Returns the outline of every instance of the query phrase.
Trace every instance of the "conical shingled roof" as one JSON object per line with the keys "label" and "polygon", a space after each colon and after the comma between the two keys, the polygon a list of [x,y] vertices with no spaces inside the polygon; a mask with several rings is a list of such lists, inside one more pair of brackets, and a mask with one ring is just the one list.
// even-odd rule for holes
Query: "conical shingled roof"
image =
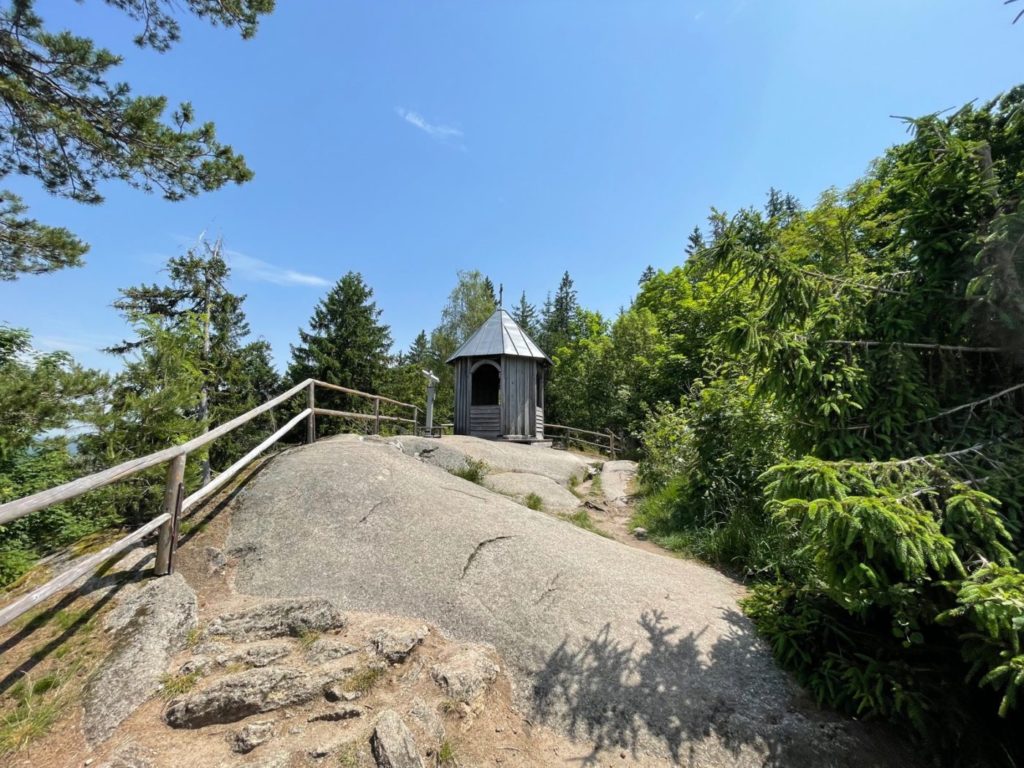
{"label": "conical shingled roof", "polygon": [[498,308],[481,326],[446,362],[450,364],[458,358],[497,355],[505,355],[540,359],[551,365],[551,360],[504,309]]}

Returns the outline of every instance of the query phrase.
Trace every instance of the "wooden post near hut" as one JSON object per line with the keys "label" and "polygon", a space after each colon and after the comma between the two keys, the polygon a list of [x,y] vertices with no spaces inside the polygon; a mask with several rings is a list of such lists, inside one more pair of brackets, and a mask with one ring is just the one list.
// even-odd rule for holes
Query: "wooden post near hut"
{"label": "wooden post near hut", "polygon": [[183,492],[184,473],[186,462],[186,454],[180,454],[172,459],[168,465],[162,512],[171,516],[160,528],[159,532],[154,570],[156,574],[161,576],[171,574],[174,566],[174,553]]}
{"label": "wooden post near hut", "polygon": [[380,398],[374,398],[374,435],[380,435]]}

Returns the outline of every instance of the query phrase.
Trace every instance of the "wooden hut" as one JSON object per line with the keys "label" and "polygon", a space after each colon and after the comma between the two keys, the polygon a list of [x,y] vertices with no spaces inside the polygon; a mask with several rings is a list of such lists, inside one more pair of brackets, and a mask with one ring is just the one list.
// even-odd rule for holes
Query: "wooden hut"
{"label": "wooden hut", "polygon": [[552,364],[549,358],[505,310],[498,308],[485,322],[446,362],[455,368],[455,398],[454,433],[494,439],[528,442],[544,440],[544,386],[546,369]]}

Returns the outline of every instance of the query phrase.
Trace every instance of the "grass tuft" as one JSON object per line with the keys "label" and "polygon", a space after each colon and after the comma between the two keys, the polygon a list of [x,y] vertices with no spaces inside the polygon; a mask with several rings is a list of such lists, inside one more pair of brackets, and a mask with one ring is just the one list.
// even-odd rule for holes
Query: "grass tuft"
{"label": "grass tuft", "polygon": [[457,758],[456,751],[451,742],[446,739],[441,744],[437,753],[437,764],[444,767],[457,765]]}
{"label": "grass tuft", "polygon": [[606,538],[611,538],[611,536],[597,527],[589,515],[586,509],[581,509],[570,515],[564,516],[567,521],[578,527]]}
{"label": "grass tuft", "polygon": [[370,691],[385,675],[385,668],[377,666],[366,666],[356,671],[346,679],[345,684],[347,689],[364,694]]}
{"label": "grass tuft", "polygon": [[537,494],[532,492],[525,497],[525,504],[530,510],[541,511],[543,508],[543,499]]}
{"label": "grass tuft", "polygon": [[161,680],[162,686],[161,694],[165,699],[170,699],[188,692],[193,688],[201,676],[199,671],[194,671],[186,674],[165,675]]}
{"label": "grass tuft", "polygon": [[449,470],[450,473],[465,480],[478,484],[482,484],[483,480],[487,473],[488,467],[486,463],[482,461],[467,458],[465,467]]}
{"label": "grass tuft", "polygon": [[46,735],[64,710],[66,702],[61,694],[60,680],[54,675],[48,675],[33,682],[26,676],[10,690],[10,695],[17,703],[14,709],[0,717],[0,757],[8,756],[20,751],[36,740]]}
{"label": "grass tuft", "polygon": [[303,650],[309,650],[316,641],[320,638],[322,633],[316,630],[304,629],[298,634],[298,643]]}

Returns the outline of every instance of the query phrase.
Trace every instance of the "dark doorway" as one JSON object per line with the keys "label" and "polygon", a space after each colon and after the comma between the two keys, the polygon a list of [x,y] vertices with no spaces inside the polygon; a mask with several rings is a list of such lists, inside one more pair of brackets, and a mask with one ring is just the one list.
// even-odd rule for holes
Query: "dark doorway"
{"label": "dark doorway", "polygon": [[488,363],[483,363],[472,373],[471,394],[471,405],[475,406],[482,405],[499,405],[500,375],[497,367]]}

